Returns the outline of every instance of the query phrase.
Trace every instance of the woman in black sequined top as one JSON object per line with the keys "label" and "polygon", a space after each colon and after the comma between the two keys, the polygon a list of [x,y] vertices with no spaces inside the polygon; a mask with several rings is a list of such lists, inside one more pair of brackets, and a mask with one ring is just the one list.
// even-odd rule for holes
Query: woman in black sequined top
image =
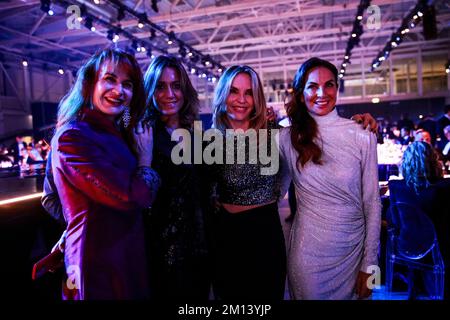
{"label": "woman in black sequined top", "polygon": [[[262,84],[256,72],[248,66],[232,66],[225,71],[217,84],[213,105],[213,126],[224,134],[225,140],[234,142],[234,157],[230,157],[227,164],[226,160],[229,150],[225,153],[223,164],[216,164],[213,171],[217,186],[217,195],[220,208],[216,223],[215,234],[216,241],[214,290],[217,298],[227,300],[238,298],[243,299],[259,299],[282,300],[284,293],[286,262],[284,238],[278,212],[277,201],[280,194],[280,183],[278,173],[278,151],[273,138],[274,134],[260,135],[267,131],[267,109]],[[245,150],[245,163],[237,163],[239,150]],[[268,162],[261,158],[261,153],[269,155],[270,161]],[[267,142],[269,147],[264,149],[263,142]]]}
{"label": "woman in black sequined top", "polygon": [[178,300],[183,299],[208,300],[210,285],[210,269],[208,257],[208,248],[206,240],[205,215],[209,201],[208,191],[204,182],[203,170],[199,165],[189,164],[175,165],[171,158],[172,149],[178,142],[171,140],[171,134],[174,130],[182,128],[193,134],[193,123],[198,117],[198,97],[182,64],[177,58],[169,56],[159,56],[153,60],[144,77],[144,85],[146,90],[148,111],[156,116],[154,134],[153,167],[160,175],[162,183],[150,212],[146,217],[150,263],[153,277],[152,284],[155,299],[169,299]]}

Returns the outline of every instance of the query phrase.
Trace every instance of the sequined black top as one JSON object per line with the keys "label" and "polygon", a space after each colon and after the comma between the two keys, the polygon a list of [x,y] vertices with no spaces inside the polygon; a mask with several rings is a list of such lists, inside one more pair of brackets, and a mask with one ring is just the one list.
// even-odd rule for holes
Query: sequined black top
{"label": "sequined black top", "polygon": [[[224,164],[215,164],[215,179],[217,184],[216,189],[219,202],[223,203],[239,205],[256,205],[271,202],[278,199],[280,195],[280,188],[281,184],[278,167],[274,162],[279,163],[278,151],[277,147],[273,159],[271,158],[270,137],[270,133],[267,145],[260,150],[255,145],[249,144],[249,139],[244,139],[234,136],[234,161],[230,164],[226,164],[226,152],[224,152]],[[245,149],[245,163],[237,162],[239,147]],[[259,156],[261,152],[267,157],[266,161]],[[269,171],[268,174],[263,174],[264,171]],[[256,161],[251,162],[252,158]],[[226,147],[222,150],[226,151]],[[253,157],[249,157],[250,153]]]}
{"label": "sequined black top", "polygon": [[152,207],[149,222],[150,238],[152,238],[152,245],[163,258],[167,268],[177,264],[189,257],[201,256],[206,254],[206,245],[204,225],[205,203],[208,199],[208,195],[204,188],[201,166],[190,164],[175,165],[171,159],[171,151],[177,143],[173,141],[161,123],[157,122],[154,133],[153,168],[159,173],[162,183]]}

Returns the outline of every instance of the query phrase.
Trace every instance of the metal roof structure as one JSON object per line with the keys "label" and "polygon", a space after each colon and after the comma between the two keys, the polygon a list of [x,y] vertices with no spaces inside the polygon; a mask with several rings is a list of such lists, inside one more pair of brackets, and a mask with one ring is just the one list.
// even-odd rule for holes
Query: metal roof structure
{"label": "metal roof structure", "polygon": [[[121,47],[129,47],[134,44],[125,34],[131,35],[138,45],[147,46],[146,52],[137,52],[136,57],[145,68],[150,60],[148,49],[154,54],[165,52],[179,54],[180,46],[191,48],[202,54],[196,64],[216,74],[219,65],[250,64],[267,80],[280,78],[289,79],[301,63],[309,57],[316,56],[330,60],[338,66],[343,62],[360,4],[365,8],[359,21],[362,29],[358,36],[358,44],[352,47],[350,63],[358,67],[352,73],[360,77],[362,62],[365,72],[369,73],[373,61],[398,30],[411,10],[421,1],[432,5],[435,10],[436,29],[434,35],[426,37],[423,27],[424,16],[402,36],[402,42],[391,49],[395,57],[410,56],[420,50],[424,55],[440,53],[450,55],[450,5],[448,1],[386,0],[367,1],[349,0],[164,0],[153,1],[131,0],[122,1],[108,0],[73,0],[61,1],[23,0],[12,0],[0,2],[0,51],[4,59],[14,58],[24,58],[75,69],[95,51],[111,44],[107,31],[116,30],[120,36],[116,44]],[[210,66],[201,65],[203,57],[209,57],[213,62]],[[171,45],[167,43],[169,33],[178,40]],[[147,19],[143,27],[138,25],[141,16]],[[47,14],[45,4],[53,11],[53,15]],[[154,1],[159,12],[151,8]],[[95,31],[90,30],[91,25],[95,27]],[[80,10],[74,11],[74,5]]]}

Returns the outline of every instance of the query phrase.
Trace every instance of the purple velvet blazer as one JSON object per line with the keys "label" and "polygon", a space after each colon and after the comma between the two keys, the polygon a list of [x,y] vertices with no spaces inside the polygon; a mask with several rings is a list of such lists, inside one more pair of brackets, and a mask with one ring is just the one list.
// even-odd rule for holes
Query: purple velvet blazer
{"label": "purple velvet blazer", "polygon": [[55,184],[58,190],[67,224],[67,235],[65,247],[65,264],[67,279],[64,284],[63,299],[145,299],[149,297],[149,293],[142,215],[142,209],[151,206],[160,183],[157,173],[148,168],[137,168],[137,162],[117,128],[98,111],[86,110],[80,120],[69,123],[59,128],[52,140],[52,166]]}

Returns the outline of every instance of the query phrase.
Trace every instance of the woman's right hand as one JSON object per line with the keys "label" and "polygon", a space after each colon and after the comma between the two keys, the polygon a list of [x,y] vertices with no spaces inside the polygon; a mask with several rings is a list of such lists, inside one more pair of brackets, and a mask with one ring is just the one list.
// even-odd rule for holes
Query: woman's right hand
{"label": "woman's right hand", "polygon": [[65,230],[62,235],[58,241],[54,246],[51,251],[51,253],[52,253],[57,250],[64,252],[65,248],[65,243],[67,234],[67,230]]}
{"label": "woman's right hand", "polygon": [[138,166],[151,166],[152,159],[153,143],[153,131],[151,126],[144,124],[140,120],[134,130],[133,135],[135,143],[135,148],[137,153],[138,159]]}

